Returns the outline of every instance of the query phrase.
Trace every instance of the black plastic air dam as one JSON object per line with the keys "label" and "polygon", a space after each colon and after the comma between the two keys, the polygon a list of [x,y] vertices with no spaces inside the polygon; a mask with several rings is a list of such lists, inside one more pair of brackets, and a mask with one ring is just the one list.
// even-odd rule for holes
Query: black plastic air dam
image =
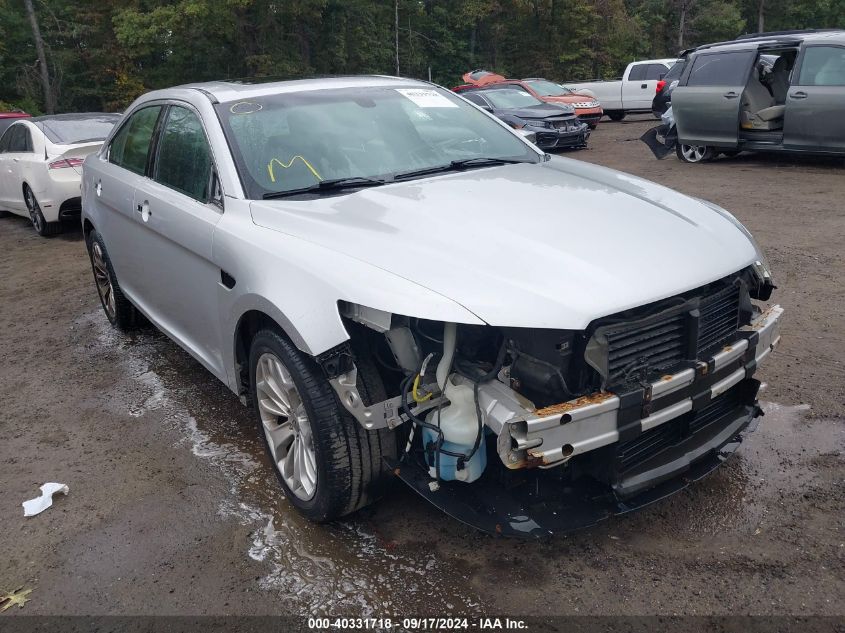
{"label": "black plastic air dam", "polygon": [[[648,470],[638,472],[637,486],[647,488],[636,494],[623,498],[615,493],[612,487],[588,476],[560,486],[551,499],[546,488],[542,498],[535,497],[532,490],[539,490],[539,486],[523,485],[509,490],[497,483],[482,479],[471,484],[459,482],[440,482],[438,490],[432,491],[429,485],[432,480],[424,469],[416,464],[386,460],[397,476],[419,494],[452,518],[489,534],[528,539],[537,539],[586,528],[610,517],[634,511],[674,494],[710,473],[738,449],[744,435],[756,428],[755,420],[762,412],[756,403],[733,411],[718,422],[719,429],[707,442],[695,441],[693,446],[685,446],[686,441],[673,448],[652,472],[653,480],[649,480]],[[531,470],[528,476],[541,478],[548,475],[549,471]]]}

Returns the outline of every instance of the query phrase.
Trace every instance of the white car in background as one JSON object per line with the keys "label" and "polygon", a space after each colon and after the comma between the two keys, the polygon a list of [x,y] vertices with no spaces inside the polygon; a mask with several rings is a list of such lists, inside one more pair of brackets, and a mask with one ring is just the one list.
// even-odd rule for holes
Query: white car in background
{"label": "white car in background", "polygon": [[34,227],[41,237],[61,233],[63,221],[79,217],[81,210],[80,184],[83,161],[88,154],[96,152],[120,118],[120,114],[98,113],[56,115],[23,119],[10,126],[0,138],[0,213],[9,212],[31,218]]}

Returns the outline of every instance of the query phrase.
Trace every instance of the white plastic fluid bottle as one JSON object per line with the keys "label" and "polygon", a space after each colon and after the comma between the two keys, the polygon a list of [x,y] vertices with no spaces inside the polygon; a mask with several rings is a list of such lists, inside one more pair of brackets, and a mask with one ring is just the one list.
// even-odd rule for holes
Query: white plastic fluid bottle
{"label": "white plastic fluid bottle", "polygon": [[[425,421],[440,428],[445,438],[441,449],[452,453],[469,455],[476,441],[479,430],[479,425],[472,386],[461,382],[456,384],[451,376],[446,382],[444,393],[450,404],[442,408],[438,416],[437,410],[430,412]],[[486,456],[484,432],[482,427],[478,449],[472,457],[465,462],[463,469],[458,469],[459,458],[451,455],[426,452],[430,475],[436,477],[435,460],[439,457],[440,480],[471,482],[477,480],[483,473],[486,466]],[[424,447],[437,442],[437,432],[426,428],[421,433]]]}

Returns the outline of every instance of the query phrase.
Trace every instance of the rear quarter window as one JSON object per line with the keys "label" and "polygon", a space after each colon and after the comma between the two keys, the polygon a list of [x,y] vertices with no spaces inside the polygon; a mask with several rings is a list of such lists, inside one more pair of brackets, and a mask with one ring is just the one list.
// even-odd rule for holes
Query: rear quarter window
{"label": "rear quarter window", "polygon": [[734,86],[745,85],[748,77],[748,73],[754,53],[750,51],[739,51],[735,52],[715,53],[699,55],[693,62],[686,86]]}
{"label": "rear quarter window", "polygon": [[845,86],[845,47],[831,46],[810,46],[805,51],[799,76],[798,85],[807,86]]}

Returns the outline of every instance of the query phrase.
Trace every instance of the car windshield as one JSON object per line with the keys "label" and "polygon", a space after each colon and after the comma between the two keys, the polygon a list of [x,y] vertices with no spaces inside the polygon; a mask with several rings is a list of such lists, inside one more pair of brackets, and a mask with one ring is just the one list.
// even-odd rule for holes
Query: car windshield
{"label": "car windshield", "polygon": [[247,194],[252,199],[329,184],[339,180],[390,180],[398,175],[435,168],[449,168],[454,161],[481,166],[485,163],[479,159],[501,159],[539,162],[540,156],[529,146],[478,109],[449,92],[434,86],[391,85],[313,90],[276,94],[217,104],[216,108]]}
{"label": "car windshield", "polygon": [[522,108],[542,105],[542,102],[537,99],[524,90],[516,89],[493,89],[484,91],[484,94],[495,108],[501,109]]}
{"label": "car windshield", "polygon": [[56,119],[46,119],[37,122],[51,142],[59,144],[73,144],[87,142],[101,141],[106,138],[120,118],[119,114],[101,114],[83,118],[79,117]]}
{"label": "car windshield", "polygon": [[531,80],[524,83],[528,84],[539,96],[568,96],[572,92],[560,85],[547,80]]}

